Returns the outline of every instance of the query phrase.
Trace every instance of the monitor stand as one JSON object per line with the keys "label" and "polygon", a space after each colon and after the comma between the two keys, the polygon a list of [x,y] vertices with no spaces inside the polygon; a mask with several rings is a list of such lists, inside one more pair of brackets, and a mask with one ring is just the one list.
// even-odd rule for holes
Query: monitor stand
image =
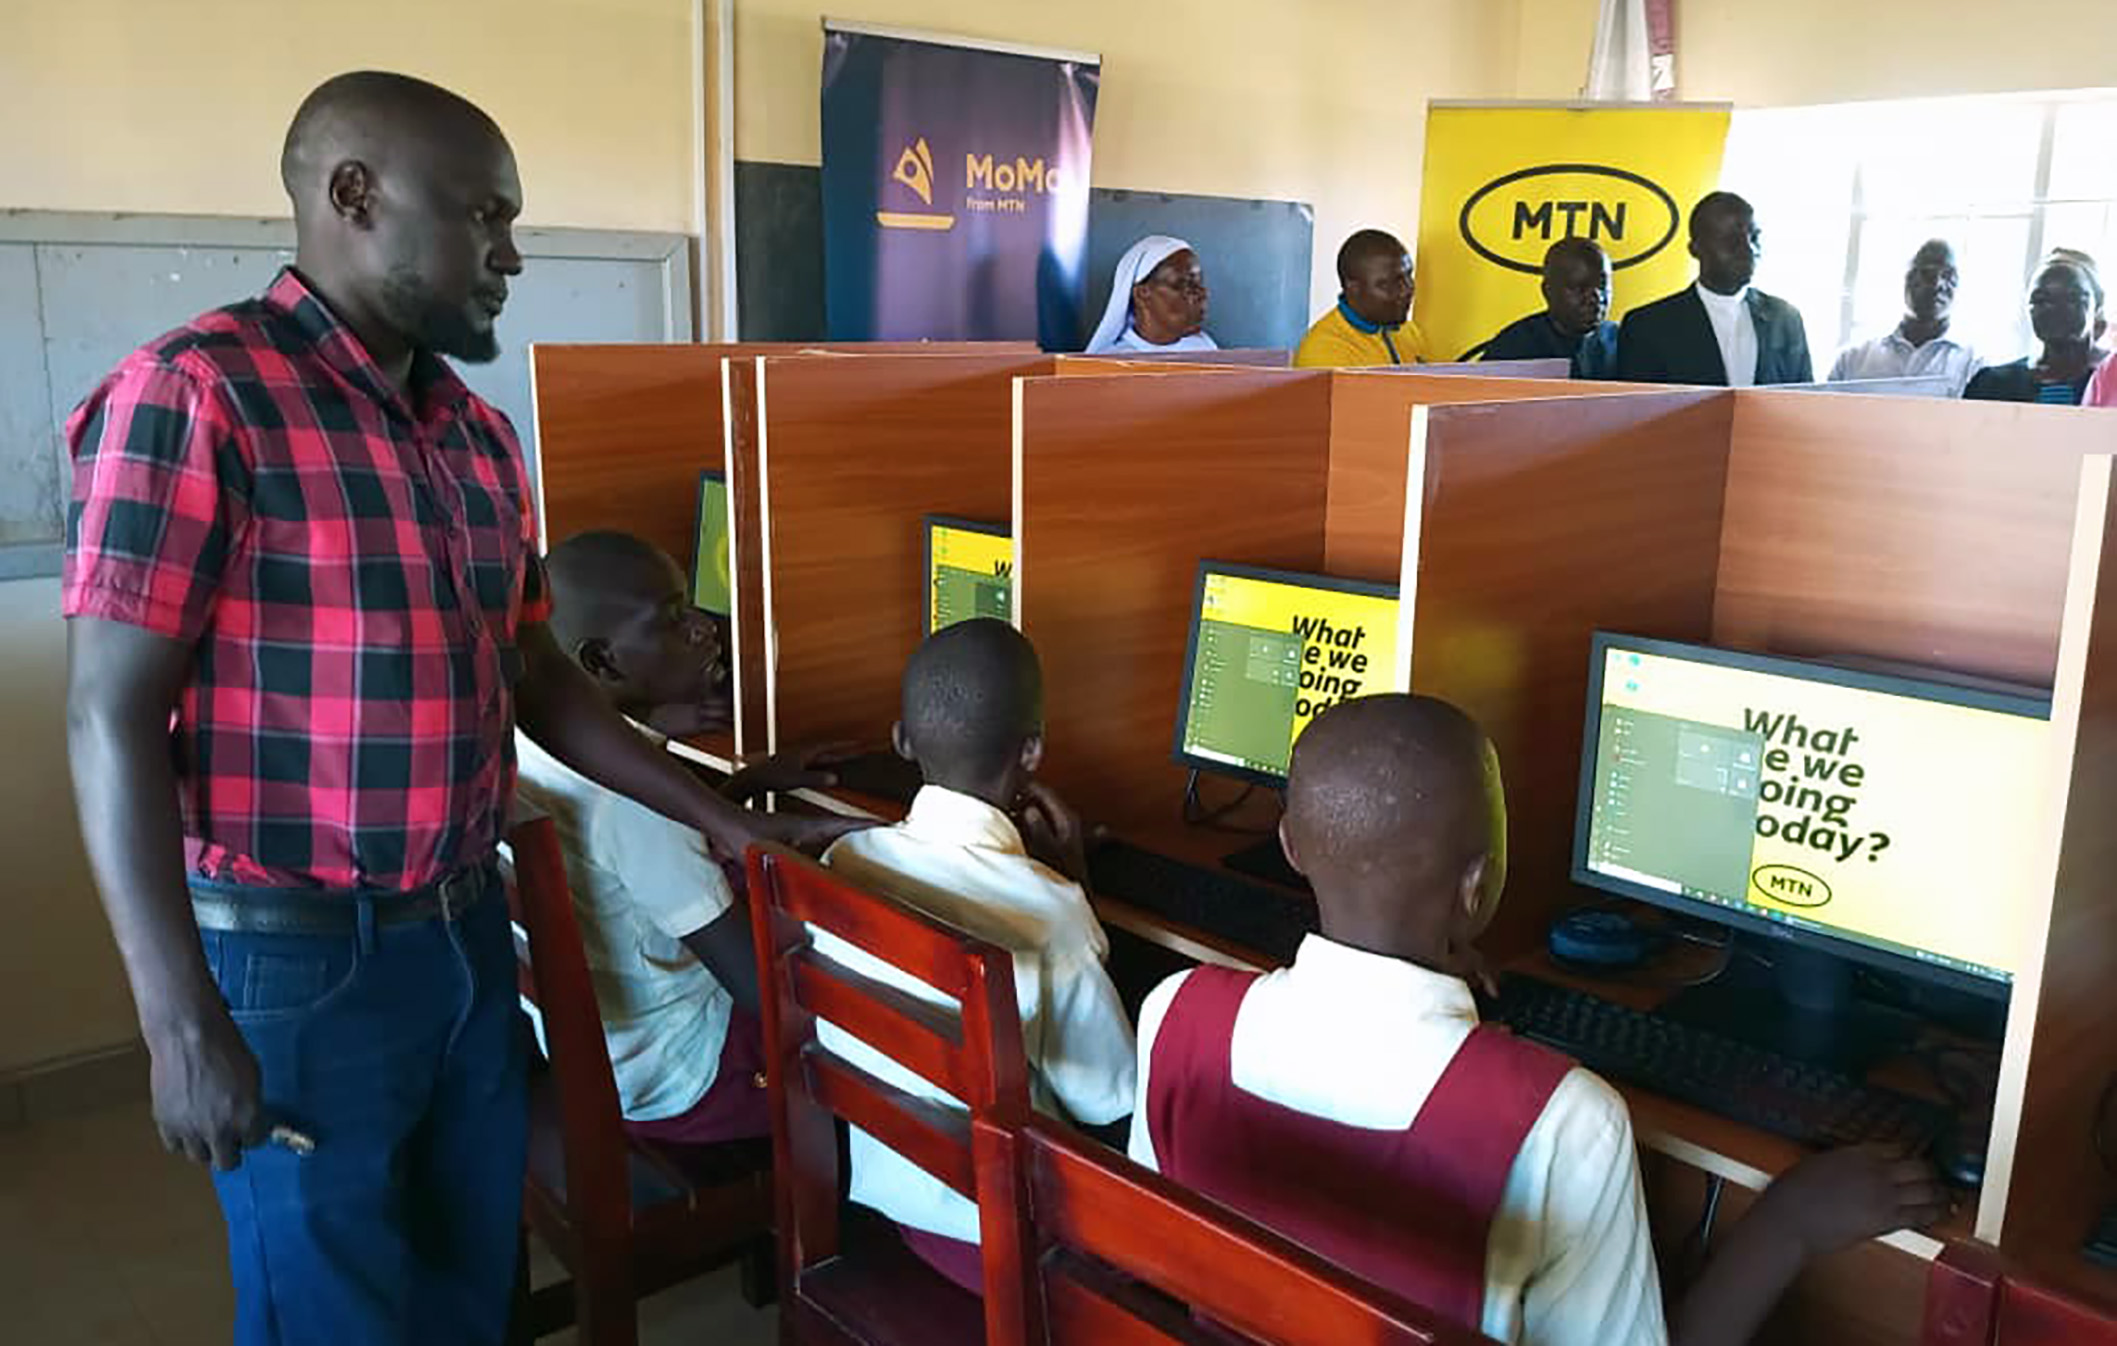
{"label": "monitor stand", "polygon": [[1679,992],[1655,1011],[1661,1016],[1809,1064],[1861,1077],[1881,1061],[1902,1052],[1916,1035],[1920,1022],[1912,1015],[1857,998],[1853,993],[1853,967],[1843,959],[1785,943],[1739,937],[1727,970],[1711,982]]}
{"label": "monitor stand", "polygon": [[1228,869],[1247,876],[1261,879],[1306,893],[1312,892],[1311,884],[1286,861],[1276,829],[1257,842],[1222,856],[1221,864]]}

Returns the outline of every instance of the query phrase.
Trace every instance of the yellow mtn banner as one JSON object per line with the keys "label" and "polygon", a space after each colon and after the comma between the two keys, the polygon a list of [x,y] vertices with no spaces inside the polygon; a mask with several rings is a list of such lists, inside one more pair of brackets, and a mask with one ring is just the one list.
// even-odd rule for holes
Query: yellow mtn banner
{"label": "yellow mtn banner", "polygon": [[1726,105],[1436,105],[1429,107],[1418,241],[1415,319],[1437,360],[1453,360],[1518,318],[1544,308],[1539,286],[1541,259],[1551,243],[1572,234],[1595,240],[1614,264],[1611,318],[1679,289],[1693,277],[1685,226],[1691,205],[1717,186],[1730,114]]}

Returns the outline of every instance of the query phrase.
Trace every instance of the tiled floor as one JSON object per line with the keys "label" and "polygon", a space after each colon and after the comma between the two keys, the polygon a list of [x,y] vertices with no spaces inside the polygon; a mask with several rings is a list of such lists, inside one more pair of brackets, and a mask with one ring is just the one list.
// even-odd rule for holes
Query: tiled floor
{"label": "tiled floor", "polygon": [[[162,1153],[143,1105],[125,1107],[24,1128],[0,1129],[0,1304],[6,1317],[0,1340],[45,1346],[208,1346],[230,1340],[233,1307],[217,1210],[204,1172]],[[753,1311],[740,1299],[732,1270],[656,1296],[643,1307],[642,1346],[713,1343],[717,1346],[768,1346],[777,1338],[773,1313]]]}

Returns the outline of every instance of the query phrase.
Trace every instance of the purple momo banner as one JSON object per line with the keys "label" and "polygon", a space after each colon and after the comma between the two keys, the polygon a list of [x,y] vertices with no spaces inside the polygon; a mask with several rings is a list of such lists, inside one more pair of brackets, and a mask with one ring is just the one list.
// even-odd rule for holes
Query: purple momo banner
{"label": "purple momo banner", "polygon": [[1099,57],[998,46],[956,45],[945,39],[826,25],[822,80],[822,177],[827,315],[832,340],[1036,339],[1048,350],[1077,346],[1084,286],[1092,125],[1099,82]]}

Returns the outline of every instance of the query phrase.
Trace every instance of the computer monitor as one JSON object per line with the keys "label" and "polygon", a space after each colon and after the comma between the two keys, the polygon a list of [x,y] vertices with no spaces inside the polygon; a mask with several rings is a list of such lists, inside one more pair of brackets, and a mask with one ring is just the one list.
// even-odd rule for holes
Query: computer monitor
{"label": "computer monitor", "polygon": [[926,595],[925,630],[929,634],[966,619],[984,617],[1011,620],[1012,603],[1013,539],[1010,526],[940,515],[927,515],[924,520],[926,533]]}
{"label": "computer monitor", "polygon": [[1209,561],[1200,563],[1191,612],[1190,635],[1176,728],[1175,757],[1185,765],[1273,785],[1284,782],[1296,738],[1309,722],[1331,705],[1362,695],[1394,690],[1398,603],[1395,586]]}
{"label": "computer monitor", "polygon": [[2003,997],[2021,956],[2019,892],[2045,829],[2049,707],[2047,698],[1822,664],[1600,632],[1594,636],[1572,871],[1577,882],[1783,941],[1775,949],[1810,951]]}
{"label": "computer monitor", "polygon": [[721,617],[729,617],[732,610],[730,516],[725,474],[718,471],[703,471],[699,475],[691,588],[691,600],[694,607]]}

